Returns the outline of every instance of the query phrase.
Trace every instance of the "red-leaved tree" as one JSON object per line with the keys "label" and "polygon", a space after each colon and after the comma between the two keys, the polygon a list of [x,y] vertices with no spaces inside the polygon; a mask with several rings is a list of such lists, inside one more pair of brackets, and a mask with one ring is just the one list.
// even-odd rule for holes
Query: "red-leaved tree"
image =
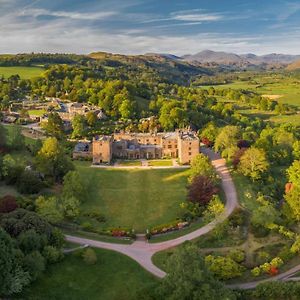
{"label": "red-leaved tree", "polygon": [[218,193],[218,188],[209,177],[208,177],[200,175],[195,177],[194,178],[192,182],[188,187],[188,200],[194,203],[198,203],[201,205],[206,205],[212,198],[212,196]]}
{"label": "red-leaved tree", "polygon": [[0,199],[0,213],[8,213],[13,211],[19,207],[18,203],[17,202],[15,197],[10,195],[7,195]]}

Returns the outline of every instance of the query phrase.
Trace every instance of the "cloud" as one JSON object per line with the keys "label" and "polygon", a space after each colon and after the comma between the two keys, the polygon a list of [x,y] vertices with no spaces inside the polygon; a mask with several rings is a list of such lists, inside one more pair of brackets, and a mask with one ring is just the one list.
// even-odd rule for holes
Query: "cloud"
{"label": "cloud", "polygon": [[78,20],[98,20],[107,18],[113,16],[117,14],[117,12],[113,11],[89,12],[91,13],[74,12],[70,11],[52,11],[44,9],[36,9],[32,8],[30,9],[25,9],[18,15],[23,16],[37,17],[42,16],[51,16],[61,18],[68,18]]}
{"label": "cloud", "polygon": [[176,12],[178,13],[173,13],[170,19],[173,20],[183,21],[194,22],[206,22],[210,21],[210,22],[214,21],[218,21],[223,19],[223,15],[218,13],[204,13],[206,12],[200,13],[192,13]]}

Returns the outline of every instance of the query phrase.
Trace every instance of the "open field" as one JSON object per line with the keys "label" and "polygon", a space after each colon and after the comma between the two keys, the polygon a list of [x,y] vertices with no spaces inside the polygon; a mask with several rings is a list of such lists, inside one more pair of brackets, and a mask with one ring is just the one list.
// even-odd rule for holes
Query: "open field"
{"label": "open field", "polygon": [[27,67],[19,66],[16,66],[12,67],[0,67],[0,76],[4,76],[5,78],[9,77],[13,75],[18,75],[23,79],[29,79],[35,77],[36,77],[42,74],[44,70],[44,68],[40,67]]}
{"label": "open field", "polygon": [[78,300],[85,299],[117,300],[122,299],[126,300],[137,299],[136,292],[143,288],[156,282],[155,278],[141,267],[133,260],[121,254],[106,250],[95,249],[98,259],[97,263],[93,265],[88,265],[75,253],[67,255],[63,261],[49,267],[47,271],[22,294],[18,299],[57,299],[61,300],[66,299]]}
{"label": "open field", "polygon": [[141,166],[141,161],[139,160],[121,160],[123,161],[118,161],[118,165],[121,166],[128,166],[132,167],[133,166]]}
{"label": "open field", "polygon": [[300,88],[299,90],[300,82],[298,79],[282,75],[274,74],[263,74],[261,75],[252,77],[251,80],[243,81],[239,80],[228,84],[220,85],[214,85],[213,87],[216,89],[222,89],[226,88],[239,89],[251,90],[259,93],[263,95],[270,95],[270,99],[275,97],[278,102],[293,105],[300,107]]}
{"label": "open field", "polygon": [[186,192],[187,175],[188,171],[184,170],[169,169],[149,170],[134,169],[126,170],[90,168],[88,163],[76,162],[76,166],[82,177],[88,187],[88,191],[86,199],[81,208],[83,212],[90,211],[98,212],[104,215],[106,219],[105,224],[94,224],[98,226],[113,227],[127,227],[132,228],[139,232],[144,232],[147,228],[175,220],[180,210],[179,204],[185,200]]}

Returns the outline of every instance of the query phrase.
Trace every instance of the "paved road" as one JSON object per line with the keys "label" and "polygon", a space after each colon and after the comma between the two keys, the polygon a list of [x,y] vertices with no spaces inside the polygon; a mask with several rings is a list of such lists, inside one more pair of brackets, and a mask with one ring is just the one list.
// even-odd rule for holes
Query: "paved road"
{"label": "paved road", "polygon": [[159,278],[162,278],[167,274],[153,264],[151,258],[157,252],[171,248],[190,240],[197,238],[209,232],[218,224],[224,221],[233,211],[238,205],[238,201],[235,187],[226,164],[225,160],[220,158],[217,154],[206,148],[205,153],[211,160],[213,165],[222,181],[222,185],[226,198],[225,212],[212,222],[190,233],[172,240],[158,243],[149,243],[143,239],[137,240],[132,244],[128,245],[109,243],[82,238],[74,236],[66,235],[68,241],[84,245],[84,244],[88,244],[94,247],[112,250],[122,253],[130,257],[139,263],[144,268]]}

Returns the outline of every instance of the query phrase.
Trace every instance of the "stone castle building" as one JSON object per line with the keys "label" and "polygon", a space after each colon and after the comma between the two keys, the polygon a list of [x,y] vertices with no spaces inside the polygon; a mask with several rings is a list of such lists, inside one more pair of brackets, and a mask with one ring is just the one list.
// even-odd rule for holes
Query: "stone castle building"
{"label": "stone castle building", "polygon": [[195,133],[190,131],[178,131],[173,132],[149,134],[151,133],[116,133],[112,136],[98,136],[93,139],[92,148],[93,164],[110,163],[112,158],[129,159],[158,159],[166,157],[169,158],[178,158],[180,163],[185,164],[189,164],[193,158],[199,153],[199,139]]}

